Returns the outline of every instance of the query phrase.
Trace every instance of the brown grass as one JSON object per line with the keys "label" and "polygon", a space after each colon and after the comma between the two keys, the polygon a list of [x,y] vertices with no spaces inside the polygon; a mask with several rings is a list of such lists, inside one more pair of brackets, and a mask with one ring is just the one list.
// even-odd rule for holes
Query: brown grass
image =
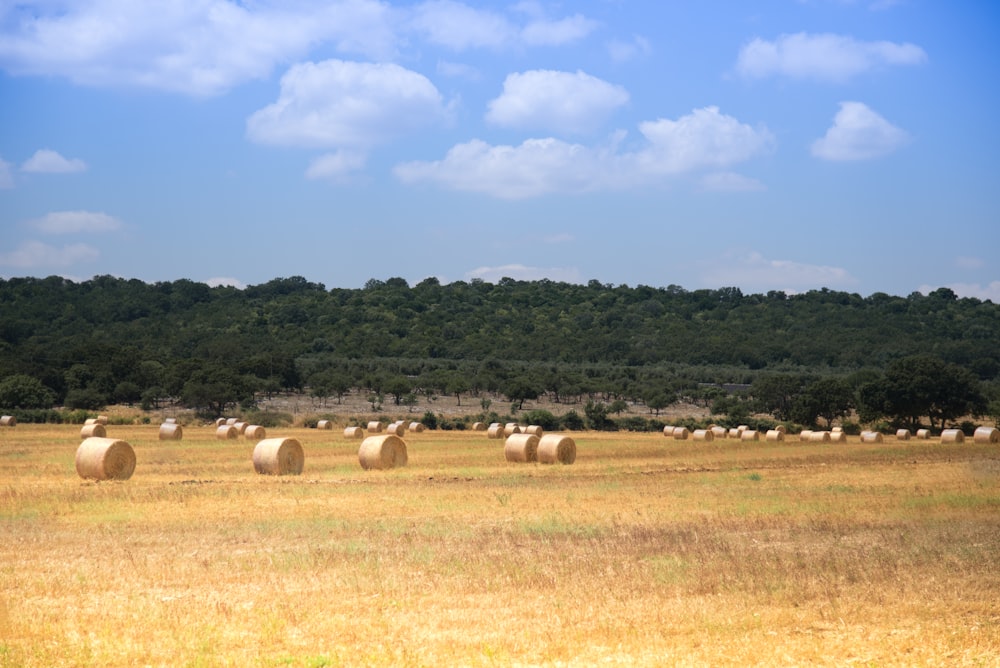
{"label": "brown grass", "polygon": [[407,468],[365,472],[357,466],[357,443],[317,430],[289,429],[310,454],[306,474],[292,479],[255,475],[245,441],[216,441],[213,427],[187,427],[184,441],[158,441],[156,426],[115,428],[137,451],[136,472],[128,482],[82,482],[73,471],[78,428],[23,425],[0,433],[0,665],[387,666],[793,665],[996,666],[1000,655],[1000,530],[1000,452],[995,445],[904,442],[828,444],[719,441],[697,444],[652,434],[576,433],[577,461],[570,467],[506,463],[501,443],[481,433],[427,432],[410,446]]}

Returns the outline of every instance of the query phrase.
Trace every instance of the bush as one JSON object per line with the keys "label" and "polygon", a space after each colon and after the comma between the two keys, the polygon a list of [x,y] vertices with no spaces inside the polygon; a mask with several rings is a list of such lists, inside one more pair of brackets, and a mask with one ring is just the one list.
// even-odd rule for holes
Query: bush
{"label": "bush", "polygon": [[537,425],[546,431],[553,431],[558,430],[560,421],[557,417],[547,410],[536,409],[522,413],[522,420],[529,425]]}
{"label": "bush", "polygon": [[561,428],[566,430],[581,431],[585,429],[585,423],[582,417],[575,411],[571,410],[560,418]]}
{"label": "bush", "polygon": [[438,428],[438,418],[433,412],[428,411],[425,412],[420,421],[428,429],[434,430]]}

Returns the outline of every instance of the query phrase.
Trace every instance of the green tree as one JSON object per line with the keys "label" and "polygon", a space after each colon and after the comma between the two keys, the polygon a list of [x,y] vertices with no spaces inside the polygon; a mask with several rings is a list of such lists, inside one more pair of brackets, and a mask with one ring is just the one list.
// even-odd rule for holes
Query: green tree
{"label": "green tree", "polygon": [[752,385],[751,392],[758,411],[769,413],[779,420],[789,420],[792,407],[803,386],[803,379],[799,376],[788,374],[776,374],[759,377]]}
{"label": "green tree", "polygon": [[798,398],[794,401],[790,415],[792,419],[803,424],[814,425],[819,417],[827,421],[827,427],[832,426],[833,421],[847,416],[854,406],[854,397],[851,387],[845,380],[838,378],[824,378],[809,384]]}
{"label": "green tree", "polygon": [[15,374],[0,380],[0,407],[9,408],[33,409],[40,408],[50,408],[54,402],[54,393],[35,377],[24,374]]}

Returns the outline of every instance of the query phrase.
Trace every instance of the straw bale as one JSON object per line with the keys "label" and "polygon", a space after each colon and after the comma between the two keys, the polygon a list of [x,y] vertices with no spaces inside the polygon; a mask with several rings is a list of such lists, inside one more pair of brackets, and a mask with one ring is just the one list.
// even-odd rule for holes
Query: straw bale
{"label": "straw bale", "polygon": [[543,428],[539,425],[529,425],[524,428],[524,433],[532,434],[538,436],[540,439],[543,435]]}
{"label": "straw bale", "polygon": [[159,440],[182,440],[183,436],[183,431],[181,425],[174,423],[166,423],[166,422],[160,425],[158,434]]}
{"label": "straw bale", "polygon": [[352,439],[363,438],[364,436],[364,430],[359,426],[349,426],[344,429],[343,433],[344,437]]}
{"label": "straw bale", "polygon": [[250,423],[243,421],[238,421],[231,426],[237,429],[238,434],[243,435]]}
{"label": "straw bale", "polygon": [[711,428],[711,432],[712,432],[715,438],[724,439],[727,437],[727,430],[723,427],[716,426]]}
{"label": "straw bale", "polygon": [[393,436],[402,437],[405,433],[405,429],[401,423],[394,422],[389,424],[385,429],[385,433]]}
{"label": "straw bale", "polygon": [[266,438],[266,431],[264,427],[260,425],[248,425],[243,433],[244,437],[249,440],[261,440]]}
{"label": "straw bale", "polygon": [[518,434],[522,432],[519,423],[506,423],[504,427],[504,436],[506,437],[514,434]]}
{"label": "straw bale", "polygon": [[765,434],[765,441],[774,442],[780,442],[784,440],[784,432],[780,431],[776,429],[770,429]]}
{"label": "straw bale", "polygon": [[426,428],[425,425],[420,422],[410,422],[408,429],[413,432],[418,433],[424,432]]}
{"label": "straw bale", "polygon": [[799,435],[800,442],[809,442],[812,432],[811,430],[802,430]]}
{"label": "straw bale", "polygon": [[836,426],[831,429],[831,431],[835,433],[842,432],[843,432],[843,427],[841,426]]}
{"label": "straw bale", "polygon": [[397,436],[389,434],[374,436],[368,436],[361,444],[358,455],[360,464],[364,470],[385,470],[405,466],[408,461],[407,449],[404,441]]}
{"label": "straw bale", "polygon": [[749,430],[749,426],[747,425],[737,425],[737,430],[741,432]]}
{"label": "straw bale", "polygon": [[809,442],[829,443],[831,440],[831,436],[829,431],[812,431],[809,437]]}
{"label": "straw bale", "polygon": [[164,423],[171,424],[176,424],[177,422],[176,418],[170,417],[164,419]]}
{"label": "straw bale", "polygon": [[908,429],[898,429],[895,435],[897,440],[910,440],[911,434]]}
{"label": "straw bale", "polygon": [[576,445],[574,440],[567,436],[559,434],[546,434],[539,439],[536,452],[538,463],[549,464],[559,463],[568,465],[574,463],[576,458]]}
{"label": "straw bale", "polygon": [[861,432],[861,441],[864,443],[882,443],[884,439],[883,440],[883,435],[879,432],[867,430]]}
{"label": "straw bale", "polygon": [[105,415],[98,415],[96,419],[98,423],[106,426],[108,424],[109,418]]}
{"label": "straw bale", "polygon": [[662,431],[664,436],[668,438],[672,438],[675,427],[671,425],[666,425],[668,426],[664,426]]}
{"label": "straw bale", "polygon": [[520,433],[516,433],[508,436],[505,442],[505,446],[504,450],[505,458],[508,462],[533,462],[537,461],[537,451],[540,440],[538,437],[532,434]]}
{"label": "straw bale", "polygon": [[252,457],[254,469],[258,474],[267,475],[300,475],[304,465],[304,454],[303,449],[299,441],[293,438],[272,438],[259,441],[255,446]]}
{"label": "straw bale", "polygon": [[759,441],[759,434],[757,430],[746,429],[740,432],[740,441]]}
{"label": "straw bale", "polygon": [[672,437],[676,440],[687,440],[691,432],[685,427],[675,427]]}
{"label": "straw bale", "polygon": [[136,464],[135,452],[129,443],[120,440],[100,437],[89,437],[82,442],[76,451],[75,462],[76,471],[81,478],[97,480],[128,480],[134,472]]}
{"label": "straw bale", "polygon": [[214,425],[217,427],[227,424],[227,422],[226,418],[220,418],[222,417],[218,418],[214,421]]}
{"label": "straw bale", "polygon": [[841,431],[833,431],[830,435],[831,442],[836,443],[847,443],[847,436],[845,432]]}
{"label": "straw bale", "polygon": [[783,434],[787,433],[787,429],[785,425],[781,424],[779,424],[774,427],[774,430],[779,432]]}
{"label": "straw bale", "polygon": [[959,429],[944,429],[941,434],[941,443],[964,443],[965,438],[964,433]]}
{"label": "straw bale", "polygon": [[504,438],[504,429],[503,425],[497,424],[492,424],[487,431],[488,438],[493,439],[499,439]]}
{"label": "straw bale", "polygon": [[0,416],[0,426],[12,427],[16,426],[16,417],[9,415]]}
{"label": "straw bale", "polygon": [[239,419],[234,417],[230,417],[230,418],[225,419],[225,424],[230,425],[234,425],[237,421],[238,423]]}
{"label": "straw bale", "polygon": [[697,429],[692,432],[692,436],[693,440],[698,441],[704,441],[709,442],[714,440],[714,432],[711,430],[701,429]]}
{"label": "straw bale", "polygon": [[741,432],[736,428],[730,428],[727,433],[728,438],[733,439],[739,439]]}
{"label": "straw bale", "polygon": [[921,440],[925,440],[929,439],[931,434],[929,429],[918,429],[916,433],[916,438]]}
{"label": "straw bale", "polygon": [[85,418],[84,426],[95,425],[93,424],[98,424],[97,418],[87,418],[86,420]]}
{"label": "straw bale", "polygon": [[473,422],[471,429],[473,431],[483,431],[487,430],[487,424],[480,422]]}
{"label": "straw bale", "polygon": [[240,433],[235,426],[231,424],[224,424],[216,428],[216,439],[223,440],[236,439]]}
{"label": "straw bale", "polygon": [[317,429],[324,430],[332,430],[333,424],[332,420],[322,419],[317,422]]}
{"label": "straw bale", "polygon": [[973,437],[974,443],[981,444],[993,444],[1000,443],[1000,430],[993,427],[982,426],[975,429]]}
{"label": "straw bale", "polygon": [[377,433],[381,433],[384,429],[384,425],[379,421],[370,421],[367,425],[367,431],[374,434]]}
{"label": "straw bale", "polygon": [[106,437],[106,429],[103,425],[96,423],[86,424],[82,427],[80,435],[81,439],[84,439],[92,437],[97,437],[101,438]]}

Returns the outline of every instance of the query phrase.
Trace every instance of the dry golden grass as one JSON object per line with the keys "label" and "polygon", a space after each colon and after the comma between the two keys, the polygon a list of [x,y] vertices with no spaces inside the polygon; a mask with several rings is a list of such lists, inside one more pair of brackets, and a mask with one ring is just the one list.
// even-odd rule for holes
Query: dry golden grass
{"label": "dry golden grass", "polygon": [[183,441],[158,441],[157,426],[108,426],[109,435],[132,443],[138,460],[134,476],[126,482],[83,482],[73,470],[79,428],[20,425],[0,433],[0,666],[169,665],[197,666],[828,665],[1000,665],[1000,449],[995,445],[944,445],[919,441],[841,444],[677,441],[655,434],[574,433],[578,456],[573,466],[506,463],[501,442],[473,432],[407,434],[409,466],[387,471],[362,471],[357,458],[358,441],[327,430],[278,429],[273,436],[297,438],[305,450],[305,472],[297,477],[257,476],[250,461],[254,442],[216,440],[214,427],[186,426]]}

